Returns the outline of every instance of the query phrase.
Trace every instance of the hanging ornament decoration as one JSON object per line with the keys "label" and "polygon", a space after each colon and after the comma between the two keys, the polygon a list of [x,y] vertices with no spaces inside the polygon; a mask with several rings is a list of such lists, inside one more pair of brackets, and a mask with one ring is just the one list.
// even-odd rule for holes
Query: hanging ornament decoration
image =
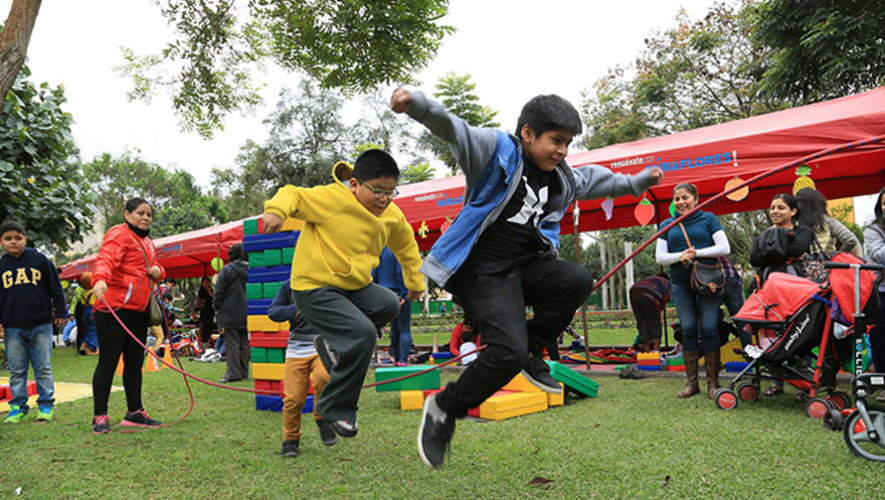
{"label": "hanging ornament decoration", "polygon": [[[727,198],[733,201],[740,201],[744,199],[748,196],[749,192],[749,186],[745,186],[727,195]],[[728,190],[744,182],[745,181],[738,176],[736,176],[727,182],[725,186],[725,190]]]}
{"label": "hanging ornament decoration", "polygon": [[429,229],[426,223],[426,221],[422,221],[417,231],[419,236],[422,238],[426,238],[428,233]]}
{"label": "hanging ornament decoration", "polygon": [[801,190],[806,188],[815,189],[815,182],[810,178],[811,169],[808,165],[804,164],[796,168],[795,173],[798,177],[794,182],[792,191],[794,195]]}
{"label": "hanging ornament decoration", "polygon": [[218,257],[214,257],[210,262],[210,264],[211,268],[217,272],[220,272],[221,268],[223,267],[224,263],[222,259]]}
{"label": "hanging ornament decoration", "polygon": [[440,233],[443,234],[445,233],[447,229],[451,226],[452,221],[451,220],[447,215],[445,219],[440,228]]}
{"label": "hanging ornament decoration", "polygon": [[644,226],[650,223],[654,217],[655,211],[653,204],[647,198],[643,197],[634,209],[634,217],[640,224]]}
{"label": "hanging ornament decoration", "polygon": [[70,286],[70,282],[67,280],[61,280],[61,285],[62,289],[66,289]]}
{"label": "hanging ornament decoration", "polygon": [[675,218],[676,217],[675,202],[673,201],[672,200],[668,210],[671,217]]}
{"label": "hanging ornament decoration", "polygon": [[611,220],[614,206],[614,199],[609,197],[602,201],[601,207],[605,214],[605,221]]}

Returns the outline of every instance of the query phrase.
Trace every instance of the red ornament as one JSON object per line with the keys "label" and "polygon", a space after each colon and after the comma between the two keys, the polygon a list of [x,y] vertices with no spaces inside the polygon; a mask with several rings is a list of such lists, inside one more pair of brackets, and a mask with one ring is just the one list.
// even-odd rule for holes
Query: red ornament
{"label": "red ornament", "polygon": [[440,233],[443,234],[451,225],[451,221],[449,217],[446,217],[446,218],[445,222],[441,225],[440,229]]}
{"label": "red ornament", "polygon": [[650,223],[654,217],[655,211],[653,204],[646,198],[644,198],[634,207],[634,217],[639,223],[639,224],[644,226]]}

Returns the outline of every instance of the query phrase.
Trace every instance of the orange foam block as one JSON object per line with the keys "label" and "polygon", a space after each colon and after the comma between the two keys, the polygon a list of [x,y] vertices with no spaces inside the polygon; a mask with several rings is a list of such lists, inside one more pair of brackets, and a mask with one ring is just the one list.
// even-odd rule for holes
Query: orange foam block
{"label": "orange foam block", "polygon": [[520,372],[509,382],[501,388],[501,390],[508,391],[531,393],[539,393],[544,391],[532,385]]}

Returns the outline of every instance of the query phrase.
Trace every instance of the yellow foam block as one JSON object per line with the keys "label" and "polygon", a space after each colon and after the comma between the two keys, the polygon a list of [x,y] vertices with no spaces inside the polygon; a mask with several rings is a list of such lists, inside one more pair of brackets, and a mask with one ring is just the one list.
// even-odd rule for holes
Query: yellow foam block
{"label": "yellow foam block", "polygon": [[252,363],[252,378],[256,380],[283,380],[284,368],[284,363]]}
{"label": "yellow foam block", "polygon": [[723,365],[728,362],[738,361],[739,362],[746,362],[746,359],[741,355],[734,352],[734,348],[742,349],[742,345],[739,338],[735,338],[730,341],[721,347],[720,354],[720,358]]}
{"label": "yellow foam block", "polygon": [[561,383],[559,383],[560,387],[563,389],[561,393],[557,394],[545,393],[547,397],[547,401],[548,407],[559,406],[564,405],[564,398],[565,394],[564,385]]}
{"label": "yellow foam block", "polygon": [[282,227],[281,227],[280,231],[300,231],[303,225],[303,221],[299,219],[293,218],[287,218],[284,222]]}
{"label": "yellow foam block", "polygon": [[[87,398],[92,397],[92,385],[83,383],[69,383],[54,381],[54,391],[55,404],[71,401],[82,398]],[[40,396],[36,394],[28,397],[28,404],[34,412],[37,407],[36,399]],[[0,402],[0,413],[5,413],[9,411],[9,405],[7,400]],[[0,385],[8,385],[9,382],[7,377],[0,377]],[[111,391],[114,392],[122,391],[124,387],[118,386],[112,386]]]}
{"label": "yellow foam block", "polygon": [[532,385],[521,373],[515,376],[511,381],[501,388],[501,390],[529,393],[540,393],[544,391]]}
{"label": "yellow foam block", "polygon": [[424,405],[424,392],[421,390],[407,390],[405,391],[400,391],[401,410],[422,410]]}
{"label": "yellow foam block", "polygon": [[247,318],[247,329],[251,332],[269,332],[286,331],[290,328],[288,322],[279,323],[272,320],[266,315],[249,315]]}
{"label": "yellow foam block", "polygon": [[659,361],[660,357],[660,352],[656,351],[645,353],[636,353],[637,360],[650,360]]}
{"label": "yellow foam block", "polygon": [[539,392],[533,393],[517,393],[491,397],[480,405],[480,417],[489,420],[500,420],[542,411],[547,410],[547,393]]}

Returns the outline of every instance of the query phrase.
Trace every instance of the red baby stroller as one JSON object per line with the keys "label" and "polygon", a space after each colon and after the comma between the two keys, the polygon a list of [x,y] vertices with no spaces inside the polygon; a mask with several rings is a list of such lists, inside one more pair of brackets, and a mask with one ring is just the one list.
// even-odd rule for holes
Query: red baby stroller
{"label": "red baby stroller", "polygon": [[[835,377],[842,360],[850,359],[852,351],[851,335],[854,313],[854,276],[850,271],[833,269],[830,274],[828,283],[820,284],[807,279],[784,273],[772,273],[762,288],[755,291],[734,317],[762,332],[772,333],[772,340],[756,358],[747,356],[749,363],[728,386],[716,392],[715,401],[718,407],[728,410],[736,408],[739,401],[752,401],[758,398],[762,379],[779,379],[807,393],[806,412],[810,417],[821,418],[832,409],[842,410],[852,404],[849,394],[835,390]],[[874,289],[875,275],[867,271],[861,278],[861,306],[868,317],[875,314],[876,300],[869,301]],[[862,263],[860,259],[850,254],[838,252],[832,258],[833,262]],[[834,320],[847,328],[840,328],[846,335],[834,336]],[[818,392],[824,387],[829,394],[822,398]]]}

